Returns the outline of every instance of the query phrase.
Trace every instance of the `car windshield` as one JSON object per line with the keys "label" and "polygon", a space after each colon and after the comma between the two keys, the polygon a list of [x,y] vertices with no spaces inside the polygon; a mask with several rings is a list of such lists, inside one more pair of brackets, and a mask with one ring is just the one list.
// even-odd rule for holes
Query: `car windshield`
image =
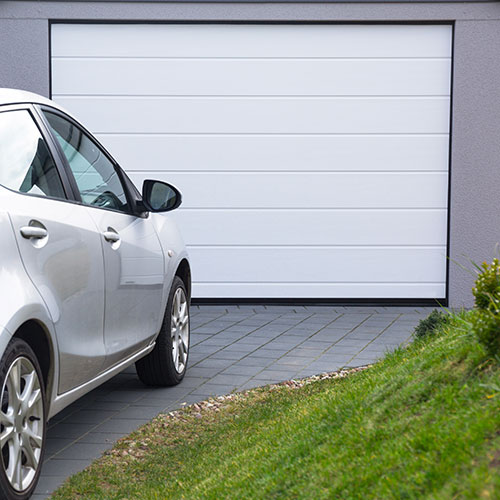
{"label": "car windshield", "polygon": [[83,204],[127,212],[129,208],[125,192],[118,174],[112,163],[100,148],[79,128],[69,121],[54,113],[44,112],[53,134],[59,143],[66,158],[77,185]]}

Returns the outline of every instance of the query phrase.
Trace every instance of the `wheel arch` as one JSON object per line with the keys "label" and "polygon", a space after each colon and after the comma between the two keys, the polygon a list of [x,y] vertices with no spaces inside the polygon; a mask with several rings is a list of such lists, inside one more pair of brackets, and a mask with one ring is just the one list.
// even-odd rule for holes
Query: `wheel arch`
{"label": "wheel arch", "polygon": [[175,276],[178,276],[183,282],[185,285],[189,300],[191,297],[191,269],[188,260],[185,258],[183,258],[176,269]]}
{"label": "wheel arch", "polygon": [[37,320],[32,319],[26,321],[17,329],[12,338],[19,338],[25,341],[31,348],[35,354],[39,363],[42,373],[46,396],[49,402],[52,392],[54,380],[55,368],[55,352],[53,342],[48,330],[42,323]]}

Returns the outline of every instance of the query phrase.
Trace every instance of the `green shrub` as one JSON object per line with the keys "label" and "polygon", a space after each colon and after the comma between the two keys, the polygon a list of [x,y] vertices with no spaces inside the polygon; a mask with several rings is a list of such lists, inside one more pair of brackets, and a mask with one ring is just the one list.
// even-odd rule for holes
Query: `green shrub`
{"label": "green shrub", "polygon": [[486,349],[487,353],[495,357],[496,355],[500,354],[500,314],[496,314],[489,310],[477,309],[472,312],[470,320],[473,333],[475,334],[479,341]]}
{"label": "green shrub", "polygon": [[475,298],[475,306],[476,310],[471,314],[471,329],[479,341],[485,348],[488,353],[493,356],[500,354],[500,263],[498,259],[494,258],[491,264],[483,263],[480,267],[478,266],[479,273],[472,291]]}
{"label": "green shrub", "polygon": [[500,300],[500,261],[495,257],[489,266],[485,261],[481,266],[477,266],[479,271],[480,271],[477,278],[472,292],[475,298],[475,304],[476,308],[485,310],[487,309],[497,313],[499,312]]}
{"label": "green shrub", "polygon": [[448,323],[449,317],[441,311],[437,310],[433,310],[425,319],[420,320],[414,331],[414,335],[419,338],[435,333],[438,328]]}

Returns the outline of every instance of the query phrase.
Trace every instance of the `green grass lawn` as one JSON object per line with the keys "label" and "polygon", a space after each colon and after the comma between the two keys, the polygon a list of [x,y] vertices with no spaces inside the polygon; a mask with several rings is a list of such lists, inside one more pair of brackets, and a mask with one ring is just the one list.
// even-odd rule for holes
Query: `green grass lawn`
{"label": "green grass lawn", "polygon": [[173,416],[161,416],[117,444],[115,449],[81,473],[74,476],[53,495],[58,499],[225,499],[419,499],[500,498],[500,369],[497,361],[491,361],[460,321],[455,320],[436,334],[390,354],[374,366],[344,378],[317,381],[298,388],[284,385],[267,389],[257,389],[210,407],[190,407]]}

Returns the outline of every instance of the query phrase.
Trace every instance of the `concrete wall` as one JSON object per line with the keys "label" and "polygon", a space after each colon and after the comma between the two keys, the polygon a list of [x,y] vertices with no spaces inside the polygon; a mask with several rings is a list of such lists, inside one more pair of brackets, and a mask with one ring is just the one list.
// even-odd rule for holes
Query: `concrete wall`
{"label": "concrete wall", "polygon": [[491,259],[500,240],[500,67],[497,60],[500,49],[500,2],[358,3],[256,3],[96,2],[39,2],[0,2],[0,86],[26,89],[49,96],[49,20],[142,20],[167,21],[171,20],[308,21],[455,21],[454,72],[453,88],[450,216],[450,259],[449,300],[452,307],[470,306],[472,302],[471,288],[474,276],[459,266],[471,267],[470,260],[478,262]]}
{"label": "concrete wall", "polygon": [[450,303],[455,306],[470,305],[472,301],[470,290],[474,277],[458,266],[457,261],[471,268],[470,261],[480,262],[491,259],[500,240],[500,65],[497,60],[500,50],[500,21],[482,21],[463,20],[456,23],[455,33],[452,140],[450,227],[450,270],[449,291]]}

